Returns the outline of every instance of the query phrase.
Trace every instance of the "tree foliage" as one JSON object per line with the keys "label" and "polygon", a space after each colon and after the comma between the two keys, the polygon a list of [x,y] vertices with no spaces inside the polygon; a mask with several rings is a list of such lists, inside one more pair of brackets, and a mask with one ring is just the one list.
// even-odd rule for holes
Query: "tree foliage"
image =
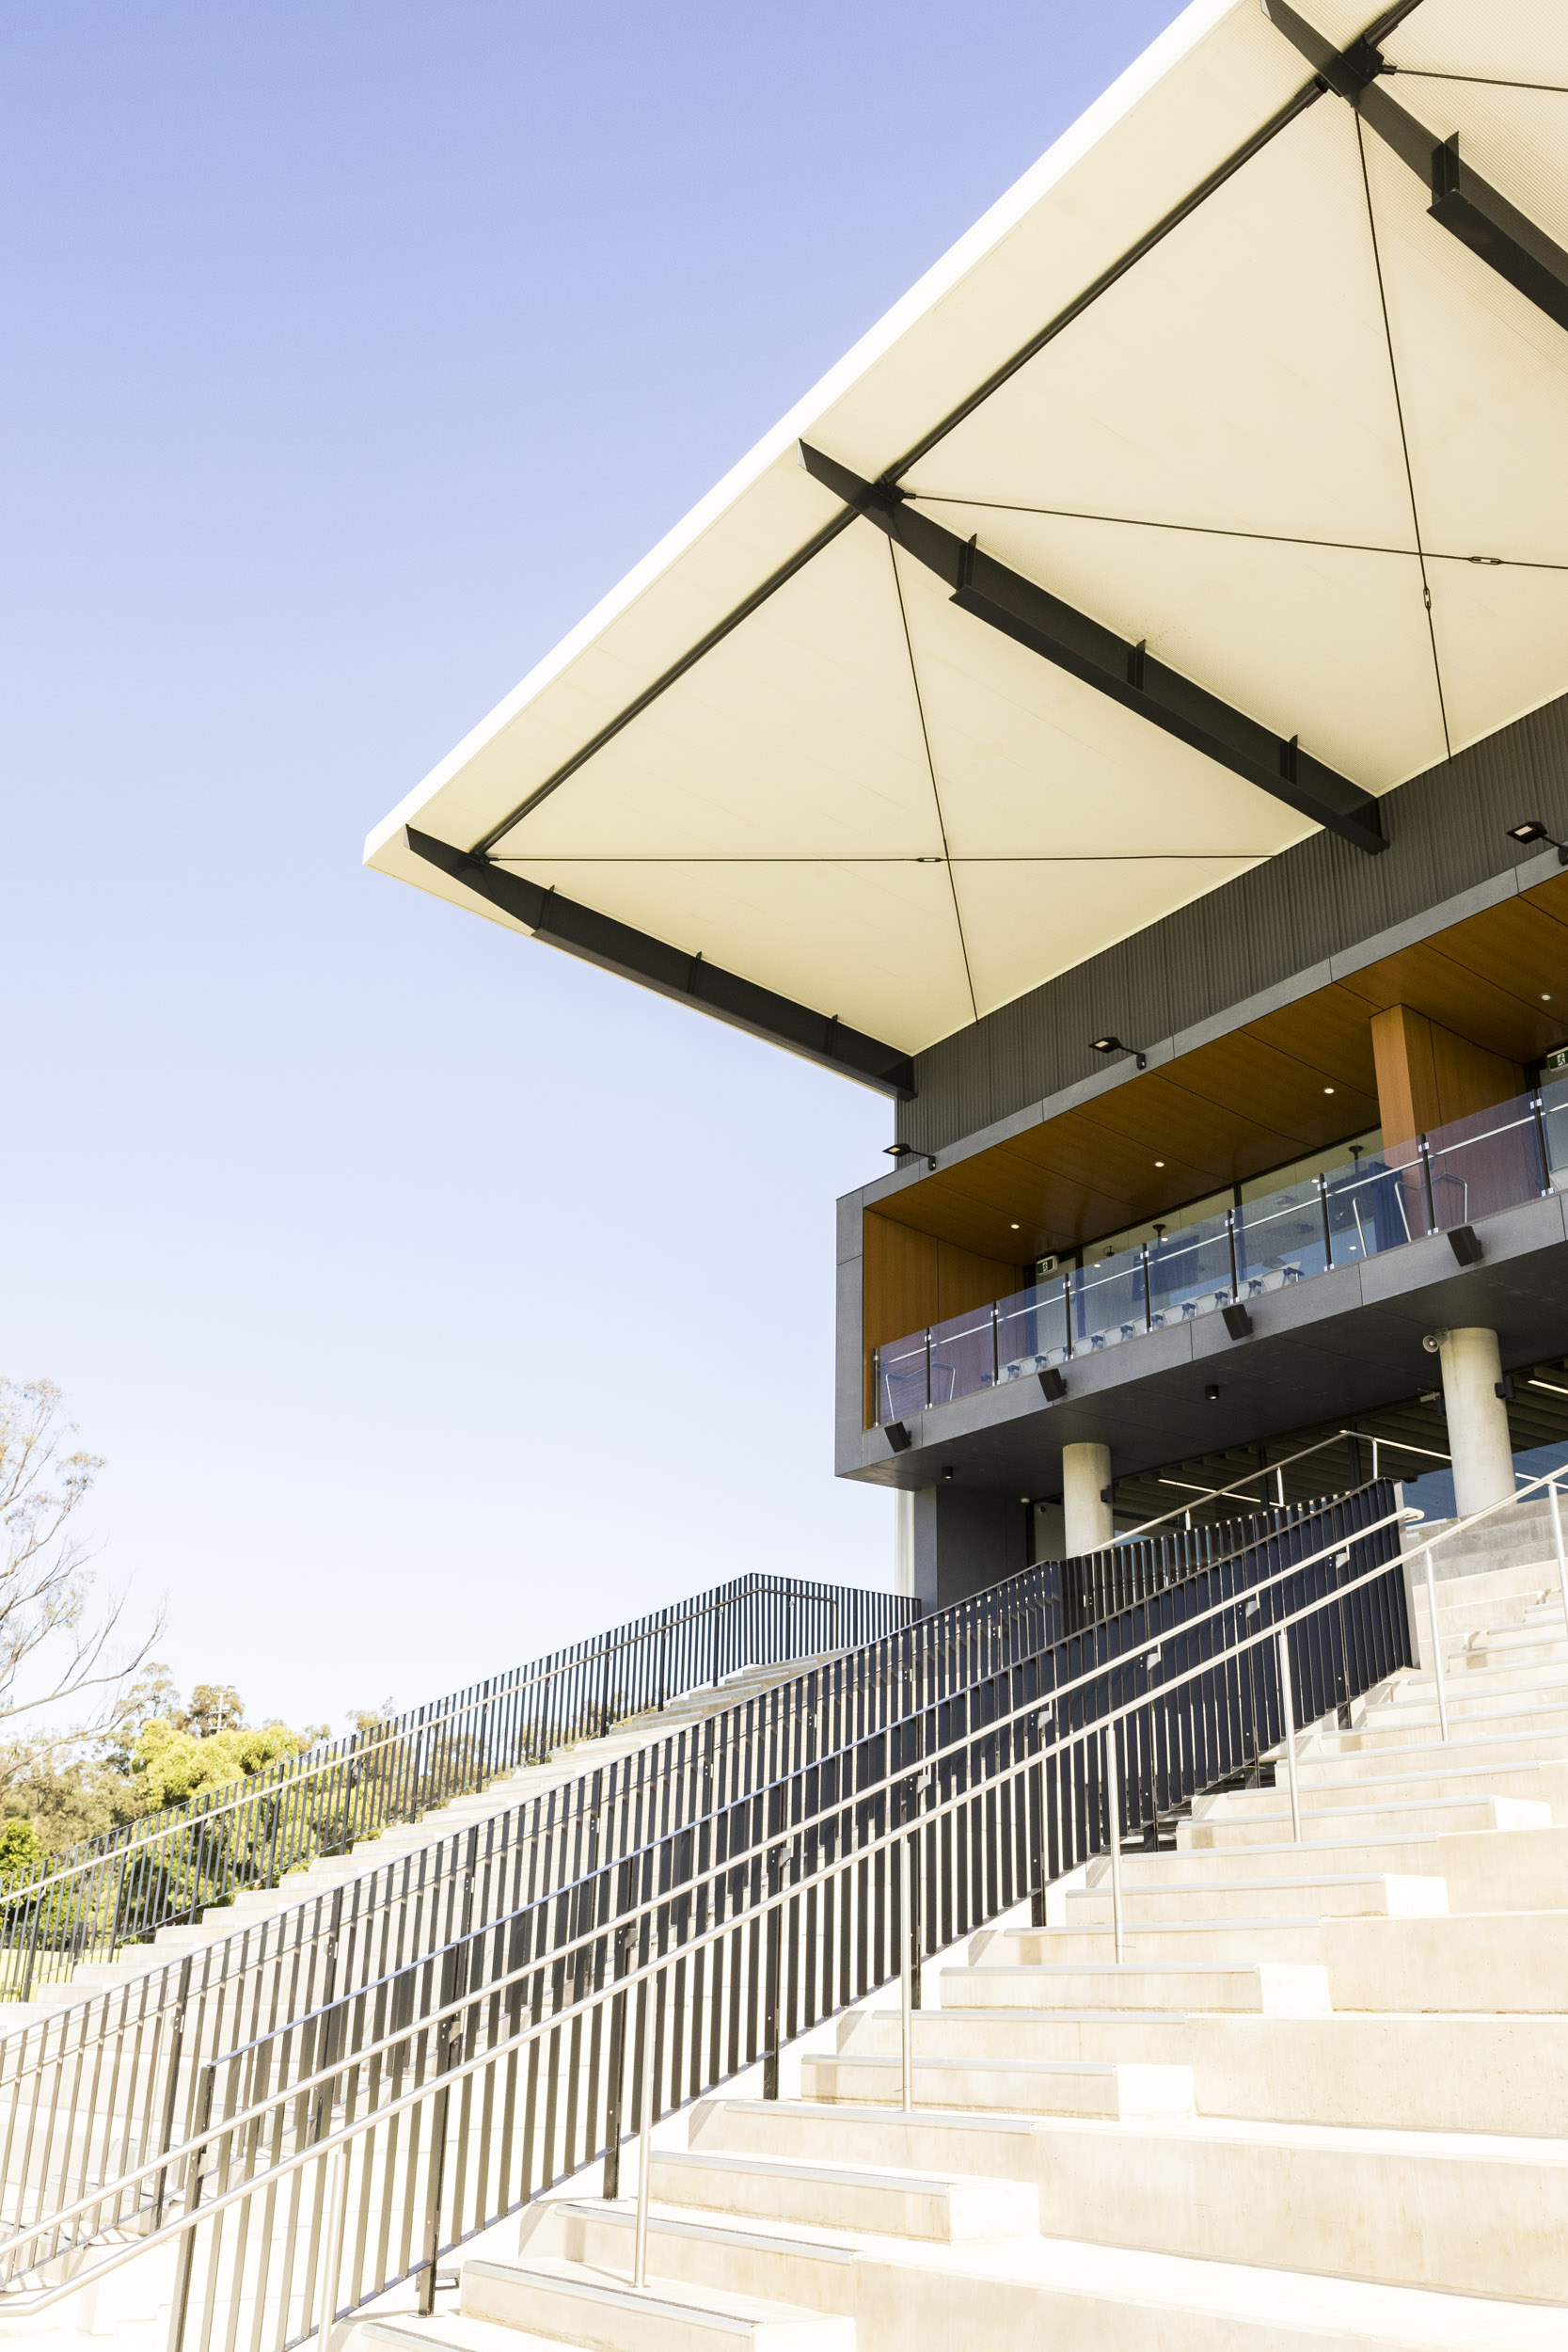
{"label": "tree foliage", "polygon": [[88,1710],[86,1718],[0,1749],[0,1772],[14,1772],[113,1729],[126,1706],[128,1678],[146,1659],[163,1627],[160,1618],[138,1643],[126,1644],[124,1595],[96,1596],[87,1549],[71,1524],[103,1465],[101,1458],[72,1445],[76,1425],[64,1420],[61,1391],[48,1379],[16,1382],[0,1378],[0,1730],[9,1732],[18,1718]]}

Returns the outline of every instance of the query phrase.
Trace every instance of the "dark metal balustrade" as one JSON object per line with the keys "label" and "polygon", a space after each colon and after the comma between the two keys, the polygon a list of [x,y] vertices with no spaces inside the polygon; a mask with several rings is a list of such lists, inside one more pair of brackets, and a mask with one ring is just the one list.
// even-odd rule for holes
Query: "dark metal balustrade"
{"label": "dark metal balustrade", "polygon": [[166,1926],[187,1923],[246,1887],[272,1885],[319,1854],[336,1854],[575,1740],[591,1738],[737,1670],[858,1645],[917,1614],[916,1604],[888,1593],[752,1573],[333,1744],[317,1748],[81,1844],[0,1884],[0,1995],[27,1999],[36,1983],[69,1977],[82,1962],[108,1962]]}
{"label": "dark metal balustrade", "polygon": [[[1109,1820],[1127,1835],[1256,1765],[1283,1729],[1276,1629],[1286,1624],[1296,1720],[1307,1722],[1409,1660],[1393,1490],[1380,1483],[1183,1577],[1085,1634],[1063,1635],[1060,1600],[1042,1568],[877,1646],[839,1686],[871,1702],[824,1722],[822,1673],[802,1677],[771,1718],[763,1768],[719,1803],[504,1915],[460,1917],[437,1949],[388,1952],[378,1972],[281,2024],[267,2018],[201,2056],[181,2122],[108,2171],[84,2167],[78,2195],[18,2218],[0,2249],[0,2275],[32,2310],[71,2290],[48,2281],[63,2257],[92,2279],[162,2243],[181,2249],[174,2346],[245,2340],[277,2352],[406,2278],[427,2301],[438,2257],[602,2153],[613,2194],[623,2137],[757,2062],[774,2096],[782,2043],[1010,1906],[1107,1844]],[[115,2229],[149,2232],[140,2245],[116,2245]],[[52,2102],[40,2080],[26,2111]]]}

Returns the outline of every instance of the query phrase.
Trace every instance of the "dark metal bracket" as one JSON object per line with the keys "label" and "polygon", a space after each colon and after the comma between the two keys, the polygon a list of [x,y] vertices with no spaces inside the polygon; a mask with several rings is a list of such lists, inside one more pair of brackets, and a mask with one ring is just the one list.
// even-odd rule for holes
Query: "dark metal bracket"
{"label": "dark metal bracket", "polygon": [[912,1100],[916,1091],[911,1059],[896,1048],[740,977],[502,868],[483,856],[409,827],[404,834],[411,851],[505,913],[546,944],[681,1002],[898,1100]]}
{"label": "dark metal bracket", "polygon": [[802,441],[800,453],[804,469],[947,584],[955,604],[1275,798],[1370,854],[1386,849],[1376,799],[1301,749],[1297,739],[1282,739],[1150,655],[1142,642],[1133,644],[981,550],[974,537],[966,542],[914,506],[895,485],[870,483]]}
{"label": "dark metal bracket", "polygon": [[[1568,253],[1460,157],[1458,135],[1441,142],[1388,93],[1381,78],[1399,70],[1386,61],[1369,35],[1342,53],[1284,0],[1259,0],[1265,16],[1310,64],[1327,87],[1355,108],[1361,118],[1431,190],[1430,215],[1559,326],[1568,329]],[[1389,29],[1386,22],[1371,34]]]}

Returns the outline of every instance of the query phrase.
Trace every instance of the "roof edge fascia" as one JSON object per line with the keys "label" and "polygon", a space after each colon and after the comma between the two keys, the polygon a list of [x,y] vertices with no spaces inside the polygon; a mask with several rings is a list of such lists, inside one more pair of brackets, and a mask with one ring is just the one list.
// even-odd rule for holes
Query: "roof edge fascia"
{"label": "roof edge fascia", "polygon": [[562,672],[688,550],[714,522],[817,421],[866,370],[955,288],[1148,92],[1214,27],[1236,9],[1236,0],[1189,0],[1189,5],[981,216],[792,407],[398,803],[366,836],[362,861],[373,866],[378,855]]}

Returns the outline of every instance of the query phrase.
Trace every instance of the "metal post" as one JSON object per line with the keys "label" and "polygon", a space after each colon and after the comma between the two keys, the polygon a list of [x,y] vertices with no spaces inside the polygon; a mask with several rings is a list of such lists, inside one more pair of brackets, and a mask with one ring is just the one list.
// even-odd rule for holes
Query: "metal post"
{"label": "metal post", "polygon": [[1316,1180],[1319,1193],[1321,1219],[1325,1258],[1325,1270],[1332,1268],[1333,1263],[1331,1232],[1325,1177],[1320,1172]]}
{"label": "metal post", "polygon": [[1425,1573],[1433,1658],[1441,1740],[1446,1743],[1449,1737],[1442,1649],[1438,1625],[1432,1550],[1429,1547],[1425,1553]]}
{"label": "metal post", "polygon": [[335,2318],[345,2227],[349,2182],[350,2150],[346,2143],[335,2149],[330,2158],[326,2194],[326,2225],[324,2247],[320,2302],[319,2341],[324,2350],[330,2345],[332,2325]]}
{"label": "metal post", "polygon": [[633,2284],[639,2291],[646,2287],[648,2216],[650,2191],[652,2112],[654,2092],[655,1979],[651,1976],[644,1980],[646,1991],[643,2023],[643,2043],[640,2107],[639,2170],[635,2224]]}
{"label": "metal post", "polygon": [[1555,1546],[1560,1580],[1560,1596],[1563,1606],[1565,1622],[1568,1622],[1568,1564],[1565,1560],[1559,1491],[1555,1478],[1548,1484]]}
{"label": "metal post", "polygon": [[1225,1213],[1226,1216],[1230,1267],[1230,1284],[1232,1299],[1240,1299],[1240,1272],[1238,1259],[1236,1230],[1236,1213],[1234,1208],[1228,1208]]}
{"label": "metal post", "polygon": [[911,2113],[913,2106],[913,2064],[912,2022],[913,2017],[911,1873],[909,1837],[907,1834],[899,1841],[900,1877],[899,1925],[900,1942],[901,2106],[904,2113]]}
{"label": "metal post", "polygon": [[992,1388],[997,1387],[1000,1378],[999,1321],[997,1307],[994,1302],[990,1310],[992,1344]]}
{"label": "metal post", "polygon": [[1543,1197],[1548,1197],[1553,1190],[1549,1145],[1544,1122],[1542,1098],[1537,1094],[1531,1098],[1531,1108],[1538,1150],[1541,1157],[1541,1192]]}
{"label": "metal post", "polygon": [[1302,1829],[1297,1756],[1295,1746],[1295,1727],[1288,1637],[1282,1629],[1276,1636],[1281,1698],[1292,1825],[1292,1842],[1299,1846],[1302,1842]]}
{"label": "metal post", "polygon": [[1428,1222],[1428,1233],[1434,1233],[1439,1230],[1436,1218],[1429,1137],[1424,1133],[1417,1139],[1422,1173]]}
{"label": "metal post", "polygon": [[1118,1965],[1123,1962],[1124,1943],[1121,1872],[1119,1776],[1116,1746],[1115,1723],[1105,1725],[1104,1741],[1108,1828],[1109,1832],[1115,1960]]}

